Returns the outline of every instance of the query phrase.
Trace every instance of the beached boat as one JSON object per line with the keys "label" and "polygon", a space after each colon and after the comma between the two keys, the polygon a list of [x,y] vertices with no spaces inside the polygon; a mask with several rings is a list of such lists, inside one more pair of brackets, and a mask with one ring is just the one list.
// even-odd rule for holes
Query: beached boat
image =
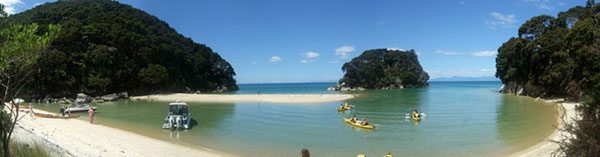
{"label": "beached boat", "polygon": [[98,108],[94,107],[93,107],[87,104],[79,104],[73,107],[68,107],[66,110],[65,108],[65,112],[72,112],[70,113],[77,112],[87,112],[90,108],[91,107],[94,111]]}
{"label": "beached boat", "polygon": [[189,108],[187,104],[182,102],[177,101],[169,104],[169,110],[168,114],[165,119],[163,125],[163,129],[177,128],[180,129],[188,129],[190,126],[191,120],[191,116],[189,110]]}
{"label": "beached boat", "polygon": [[59,118],[64,119],[73,118],[77,118],[81,115],[73,115],[63,116],[54,114],[38,113],[34,113],[34,116],[38,117],[47,118]]}
{"label": "beached boat", "polygon": [[371,130],[375,129],[375,126],[370,124],[366,125],[361,125],[362,121],[358,120],[359,121],[353,122],[352,123],[351,118],[343,118],[343,121],[353,126],[365,129],[369,129]]}

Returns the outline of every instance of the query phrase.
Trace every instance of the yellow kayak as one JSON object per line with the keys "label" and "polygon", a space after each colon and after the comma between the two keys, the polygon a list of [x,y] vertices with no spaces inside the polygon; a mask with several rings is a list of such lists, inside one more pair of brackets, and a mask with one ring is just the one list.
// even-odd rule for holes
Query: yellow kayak
{"label": "yellow kayak", "polygon": [[337,110],[341,112],[342,111],[350,110],[352,108],[348,106],[349,107],[338,107]]}
{"label": "yellow kayak", "polygon": [[420,121],[421,119],[421,117],[417,117],[413,116],[413,119],[416,121]]}
{"label": "yellow kayak", "polygon": [[369,129],[371,130],[375,129],[375,126],[371,125],[372,124],[366,125],[361,125],[360,122],[362,121],[357,121],[356,123],[352,122],[350,118],[343,118],[343,121],[353,126],[365,129]]}

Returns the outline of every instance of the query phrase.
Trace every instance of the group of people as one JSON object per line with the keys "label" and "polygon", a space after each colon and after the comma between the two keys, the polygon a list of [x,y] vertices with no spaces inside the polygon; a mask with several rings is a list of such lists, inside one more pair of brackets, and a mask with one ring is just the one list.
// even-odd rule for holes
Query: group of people
{"label": "group of people", "polygon": [[343,104],[340,104],[339,108],[342,109],[346,109],[347,110],[351,108],[351,104],[350,106],[347,102]]}
{"label": "group of people", "polygon": [[[363,125],[369,125],[369,123],[366,117],[365,119],[364,116],[361,122],[360,120],[360,124]],[[351,122],[356,123],[358,122],[356,115],[355,116],[354,114],[350,120]]]}

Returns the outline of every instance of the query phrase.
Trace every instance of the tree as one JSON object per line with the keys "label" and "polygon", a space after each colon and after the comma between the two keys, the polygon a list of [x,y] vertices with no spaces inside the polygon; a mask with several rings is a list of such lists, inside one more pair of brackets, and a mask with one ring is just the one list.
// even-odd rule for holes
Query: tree
{"label": "tree", "polygon": [[161,66],[162,65],[151,64],[146,68],[144,68],[140,70],[139,74],[138,74],[141,80],[149,85],[156,85],[164,81],[168,78],[168,72],[165,67]]}
{"label": "tree", "polygon": [[[55,25],[48,25],[46,33],[40,34],[37,23],[29,25],[11,25],[0,30],[0,82],[2,94],[0,108],[4,109],[7,106],[3,103],[15,99],[30,80],[29,75],[36,70],[33,65],[36,63],[40,55],[50,44],[56,37],[59,27]],[[9,146],[11,135],[19,115],[18,107],[9,106],[8,111],[4,110],[0,114],[0,120],[2,120],[0,128],[0,138],[2,146],[3,156],[10,156]]]}
{"label": "tree", "polygon": [[1,21],[3,17],[4,18],[8,16],[7,12],[5,12],[5,6],[2,4],[0,4],[0,22],[3,22]]}
{"label": "tree", "polygon": [[591,7],[592,7],[596,4],[595,1],[596,0],[587,0],[586,5],[586,7],[590,8]]}
{"label": "tree", "polygon": [[364,52],[359,56],[344,64],[342,67],[343,72],[345,73],[343,78],[338,82],[346,86],[352,88],[360,87],[372,89],[385,88],[414,87],[424,87],[428,86],[427,80],[430,79],[428,75],[422,68],[418,61],[417,56],[414,50],[404,51],[384,49],[372,49]]}
{"label": "tree", "polygon": [[[57,24],[61,25],[62,30],[58,37],[43,55],[35,66],[42,70],[32,74],[33,81],[23,92],[28,94],[21,97],[41,98],[46,96],[57,97],[70,97],[78,93],[97,95],[126,91],[133,95],[143,95],[158,92],[186,92],[188,88],[195,91],[238,90],[235,79],[235,73],[231,65],[209,47],[195,42],[191,39],[179,33],[162,20],[141,10],[117,1],[105,0],[86,0],[70,1],[63,0],[55,2],[46,3],[7,18],[1,27],[11,24],[21,24],[38,23],[42,28],[49,24]],[[148,84],[140,79],[139,72],[150,64],[159,65],[167,69],[168,73],[166,80],[152,90],[148,90]]]}

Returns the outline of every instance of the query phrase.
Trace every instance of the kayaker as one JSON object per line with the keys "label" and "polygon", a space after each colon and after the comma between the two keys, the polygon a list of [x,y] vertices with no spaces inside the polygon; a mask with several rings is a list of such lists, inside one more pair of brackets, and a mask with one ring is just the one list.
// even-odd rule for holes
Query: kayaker
{"label": "kayaker", "polygon": [[369,125],[368,120],[365,118],[363,118],[362,123],[362,125]]}
{"label": "kayaker", "polygon": [[63,104],[60,109],[61,110],[59,110],[63,117],[65,116],[65,107]]}
{"label": "kayaker", "polygon": [[413,112],[413,117],[415,118],[419,118],[420,116],[419,112],[415,109]]}
{"label": "kayaker", "polygon": [[351,119],[351,122],[355,123],[357,120],[356,115],[353,115]]}
{"label": "kayaker", "polygon": [[349,104],[346,102],[345,101],[344,108],[350,108]]}

